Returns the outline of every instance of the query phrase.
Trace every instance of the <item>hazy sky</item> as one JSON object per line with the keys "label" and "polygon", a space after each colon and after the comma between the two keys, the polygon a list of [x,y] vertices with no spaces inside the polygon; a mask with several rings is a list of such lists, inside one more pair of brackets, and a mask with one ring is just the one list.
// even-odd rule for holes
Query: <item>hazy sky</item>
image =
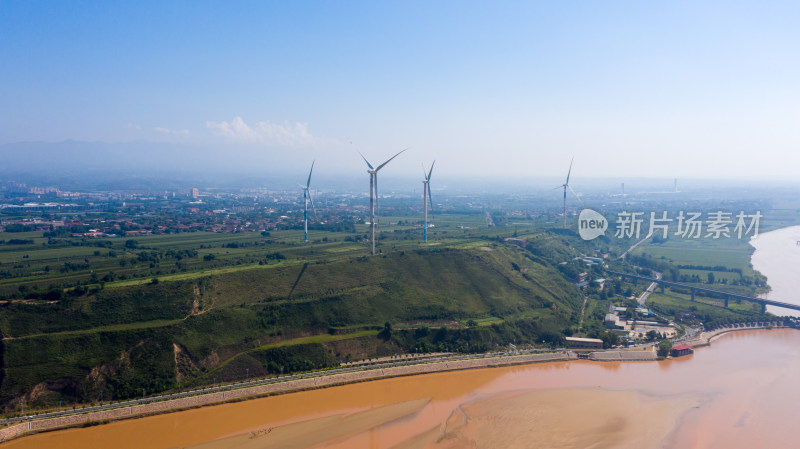
{"label": "hazy sky", "polygon": [[231,145],[261,154],[274,165],[306,165],[315,157],[319,168],[362,170],[356,148],[375,163],[406,147],[413,148],[386,168],[400,174],[421,173],[420,163],[437,159],[438,173],[535,176],[564,173],[574,153],[574,176],[740,177],[793,178],[800,164],[800,2],[605,1],[535,2],[401,1],[146,2],[0,1],[0,10],[0,143],[67,140],[125,142],[141,139],[202,146],[223,155]]}

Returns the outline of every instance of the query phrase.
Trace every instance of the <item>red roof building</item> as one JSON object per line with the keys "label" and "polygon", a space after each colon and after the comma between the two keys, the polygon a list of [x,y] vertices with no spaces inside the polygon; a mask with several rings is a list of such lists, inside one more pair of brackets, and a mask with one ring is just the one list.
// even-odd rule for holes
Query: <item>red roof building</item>
{"label": "red roof building", "polygon": [[670,355],[673,357],[677,357],[686,355],[693,354],[693,348],[688,345],[678,345],[671,348]]}

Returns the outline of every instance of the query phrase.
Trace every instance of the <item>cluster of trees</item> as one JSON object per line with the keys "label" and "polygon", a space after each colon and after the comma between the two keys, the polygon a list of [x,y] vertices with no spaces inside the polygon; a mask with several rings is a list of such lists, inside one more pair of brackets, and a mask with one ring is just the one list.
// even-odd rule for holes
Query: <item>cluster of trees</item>
{"label": "cluster of trees", "polygon": [[43,237],[51,238],[64,237],[70,237],[74,233],[83,233],[87,232],[91,228],[87,225],[82,225],[80,226],[66,226],[53,229],[49,231],[45,231],[43,234]]}
{"label": "cluster of trees", "polygon": [[732,272],[737,273],[741,275],[743,271],[739,268],[728,268],[724,266],[717,266],[709,267],[711,266],[691,265],[686,265],[680,264],[682,265],[677,265],[678,268],[683,269],[701,270],[706,271],[728,272]]}
{"label": "cluster of trees", "polygon": [[29,239],[11,239],[7,241],[3,240],[0,240],[0,244],[13,245],[20,245],[33,244],[35,240]]}
{"label": "cluster of trees", "polygon": [[750,316],[717,318],[705,321],[704,326],[706,330],[711,330],[719,328],[729,327],[735,324],[739,324],[768,321],[789,321],[782,318],[779,319],[773,316],[752,315]]}
{"label": "cluster of trees", "polygon": [[259,360],[267,372],[274,374],[282,374],[322,368],[338,366],[340,362],[332,355],[319,343],[306,344],[275,348],[255,352],[251,355]]}
{"label": "cluster of trees", "polygon": [[89,263],[82,263],[64,262],[61,267],[60,270],[61,273],[65,273],[73,271],[79,271],[89,269],[90,266]]}
{"label": "cluster of trees", "polygon": [[15,233],[24,232],[29,232],[34,230],[33,226],[29,226],[18,223],[9,224],[5,225],[5,232]]}
{"label": "cluster of trees", "polygon": [[52,237],[48,239],[48,246],[65,246],[84,247],[89,246],[105,248],[113,248],[113,242],[108,240],[86,239],[57,239]]}
{"label": "cluster of trees", "polygon": [[663,279],[669,281],[673,281],[678,282],[680,279],[680,269],[665,260],[657,259],[643,252],[641,255],[628,255],[627,257],[629,262],[633,265],[650,269],[650,270],[662,273]]}
{"label": "cluster of trees", "polygon": [[164,252],[164,257],[168,258],[172,258],[177,260],[181,260],[184,258],[194,258],[198,256],[198,252],[194,249],[190,249],[176,250],[170,249]]}
{"label": "cluster of trees", "polygon": [[444,352],[478,353],[505,346],[509,343],[524,344],[545,344],[555,347],[564,345],[564,324],[556,320],[537,321],[520,320],[508,322],[496,323],[489,326],[475,326],[464,329],[450,329],[443,327],[433,329],[426,326],[422,326],[414,330],[405,329],[398,331],[392,331],[390,326],[385,326],[381,332],[383,338],[390,336],[397,344],[411,353]]}
{"label": "cluster of trees", "polygon": [[[713,273],[714,272],[709,272],[706,277],[705,282],[698,274],[694,273],[690,275],[684,275],[686,274],[680,276],[680,282],[687,283],[703,283],[712,284],[716,283],[716,278]],[[719,281],[724,284],[727,284],[727,278],[723,278]]]}
{"label": "cluster of trees", "polygon": [[646,341],[650,342],[658,340],[663,340],[667,339],[667,338],[666,334],[660,333],[654,330],[649,330],[645,335]]}
{"label": "cluster of trees", "polygon": [[672,343],[668,340],[662,340],[659,344],[658,346],[657,353],[659,357],[664,357],[668,356],[672,348]]}
{"label": "cluster of trees", "polygon": [[341,220],[343,221],[333,222],[319,223],[315,222],[309,223],[309,229],[312,230],[338,232],[356,233],[355,222],[352,220]]}
{"label": "cluster of trees", "polygon": [[368,240],[368,236],[366,235],[355,234],[353,235],[349,235],[344,237],[344,241],[349,242],[359,242],[363,241]]}

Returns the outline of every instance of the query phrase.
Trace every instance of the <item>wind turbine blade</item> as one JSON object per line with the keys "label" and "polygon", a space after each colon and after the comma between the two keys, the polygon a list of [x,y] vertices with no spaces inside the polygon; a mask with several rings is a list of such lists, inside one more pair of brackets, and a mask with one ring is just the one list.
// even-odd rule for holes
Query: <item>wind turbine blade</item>
{"label": "wind turbine blade", "polygon": [[359,154],[365,162],[370,169],[374,170],[373,166],[372,166],[366,158],[359,152],[358,152]]}
{"label": "wind turbine blade", "polygon": [[378,166],[375,170],[376,172],[402,153],[406,151],[408,148],[405,149],[396,154],[388,160],[386,161],[382,164]]}
{"label": "wind turbine blade", "polygon": [[[427,180],[429,181],[432,173],[433,168],[435,164],[435,159],[432,164],[429,172],[426,179]],[[430,189],[429,190],[430,192]]]}
{"label": "wind turbine blade", "polygon": [[570,163],[568,174],[566,180],[565,185],[567,185],[569,184],[569,180],[571,172],[571,168],[574,160],[574,156],[573,156]]}
{"label": "wind turbine blade", "polygon": [[583,201],[577,193],[573,190],[571,186],[567,186],[570,191],[581,203],[582,204],[584,204]]}
{"label": "wind turbine blade", "polygon": [[308,193],[308,197],[313,209],[315,216],[317,216],[317,214],[313,200],[313,198],[310,191]]}
{"label": "wind turbine blade", "polygon": [[375,220],[376,224],[379,223],[379,197],[378,188],[377,175],[377,171],[376,169],[374,175],[373,173],[374,178],[374,182],[375,202]]}
{"label": "wind turbine blade", "polygon": [[422,165],[421,163],[423,170],[423,176],[426,182],[428,179],[428,178],[426,174],[426,170],[424,166],[424,162]]}
{"label": "wind turbine blade", "polygon": [[428,185],[428,190],[427,188],[429,203],[430,201],[430,207],[432,211],[434,208],[432,200],[432,197],[430,185]]}
{"label": "wind turbine blade", "polygon": [[312,174],[315,161],[312,161],[312,165],[310,170],[306,187],[307,189],[310,185],[311,176]]}
{"label": "wind turbine blade", "polygon": [[302,189],[305,190],[307,189],[307,187],[302,185],[303,184],[298,183],[297,185]]}

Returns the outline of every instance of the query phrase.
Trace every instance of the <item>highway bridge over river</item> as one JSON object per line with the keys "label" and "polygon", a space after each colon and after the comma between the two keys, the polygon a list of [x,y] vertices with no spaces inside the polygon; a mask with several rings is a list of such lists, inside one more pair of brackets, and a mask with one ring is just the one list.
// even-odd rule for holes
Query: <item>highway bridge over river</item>
{"label": "highway bridge over river", "polygon": [[713,297],[719,297],[723,298],[725,307],[729,307],[729,299],[736,299],[743,300],[760,304],[762,313],[766,313],[766,306],[768,305],[793,310],[800,311],[800,305],[793,304],[743,295],[686,284],[669,281],[628,273],[624,273],[607,270],[606,272],[611,275],[626,277],[631,279],[642,280],[657,283],[660,287],[663,294],[666,286],[675,287],[690,290],[691,294],[691,300],[695,302],[695,296],[697,292],[709,294]]}

